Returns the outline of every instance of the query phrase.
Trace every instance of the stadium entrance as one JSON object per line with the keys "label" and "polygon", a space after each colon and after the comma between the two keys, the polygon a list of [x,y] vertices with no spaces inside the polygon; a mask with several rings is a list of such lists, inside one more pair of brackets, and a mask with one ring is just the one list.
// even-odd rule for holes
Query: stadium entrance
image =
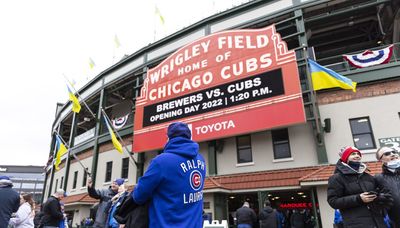
{"label": "stadium entrance", "polygon": [[258,216],[263,207],[263,203],[265,199],[269,199],[272,208],[276,209],[280,214],[282,227],[291,227],[290,220],[295,218],[297,221],[304,222],[305,225],[311,227],[317,227],[316,224],[321,224],[320,220],[319,207],[317,200],[312,190],[308,189],[300,189],[302,190],[284,191],[256,192],[231,194],[228,195],[228,221],[230,227],[235,227],[236,223],[236,210],[241,207],[245,201],[249,202],[251,208],[255,211]]}

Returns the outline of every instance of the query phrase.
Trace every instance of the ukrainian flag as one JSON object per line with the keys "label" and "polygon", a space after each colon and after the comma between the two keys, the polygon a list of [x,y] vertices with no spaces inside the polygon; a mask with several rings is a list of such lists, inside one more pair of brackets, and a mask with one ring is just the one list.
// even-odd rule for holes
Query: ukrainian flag
{"label": "ukrainian flag", "polygon": [[117,139],[114,132],[113,131],[111,127],[105,117],[103,116],[105,122],[111,136],[111,139],[114,146],[117,151],[122,154],[123,152],[122,146],[118,140]]}
{"label": "ukrainian flag", "polygon": [[339,87],[343,89],[350,89],[354,91],[352,92],[356,92],[356,85],[357,83],[352,81],[352,80],[337,73],[330,69],[324,67],[320,65],[312,60],[308,59],[309,64],[311,73],[313,87],[315,91],[317,90],[331,88]]}
{"label": "ukrainian flag", "polygon": [[59,170],[59,167],[58,167],[61,162],[61,158],[67,151],[66,147],[65,146],[62,142],[59,136],[57,135],[55,135],[56,139],[56,159],[55,166],[56,170]]}
{"label": "ukrainian flag", "polygon": [[72,111],[76,113],[79,113],[81,109],[81,106],[78,99],[70,89],[67,84],[68,94],[69,92],[69,98],[71,102],[72,100]]}

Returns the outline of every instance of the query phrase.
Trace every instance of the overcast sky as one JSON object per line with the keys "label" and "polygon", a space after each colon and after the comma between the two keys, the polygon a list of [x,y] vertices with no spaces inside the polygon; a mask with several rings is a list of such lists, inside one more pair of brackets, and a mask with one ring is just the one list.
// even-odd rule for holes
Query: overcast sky
{"label": "overcast sky", "polygon": [[[113,64],[125,54],[131,54],[151,43],[206,17],[248,1],[244,0],[170,0],[166,1],[156,0],[143,1],[133,0],[115,0],[111,1],[95,0],[71,0],[67,1],[41,0],[15,0],[11,1],[0,1],[0,103],[1,107],[0,116],[0,165],[45,165],[50,150],[51,128],[55,115],[56,102],[65,103],[68,99],[64,76],[76,81],[77,87],[81,87],[89,80]],[[156,4],[165,21],[163,26],[155,12]],[[89,58],[92,58],[96,66],[91,70],[89,66]],[[118,49],[113,39],[116,35],[121,45]]]}

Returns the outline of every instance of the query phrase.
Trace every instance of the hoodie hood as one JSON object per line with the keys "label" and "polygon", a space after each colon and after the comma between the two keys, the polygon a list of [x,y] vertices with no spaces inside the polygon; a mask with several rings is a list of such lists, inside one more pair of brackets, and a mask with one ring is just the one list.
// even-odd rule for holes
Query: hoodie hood
{"label": "hoodie hood", "polygon": [[272,207],[268,206],[267,206],[263,208],[263,212],[264,211],[268,213],[272,213],[273,211]]}
{"label": "hoodie hood", "polygon": [[193,158],[197,156],[198,155],[199,147],[198,143],[195,142],[187,138],[183,137],[176,137],[171,139],[167,142],[167,143],[164,148],[164,153],[171,153],[179,155],[185,157],[189,158]]}
{"label": "hoodie hood", "polygon": [[360,174],[364,172],[367,168],[367,166],[363,163],[360,164],[360,167],[358,171],[356,170],[355,170],[346,163],[345,163],[340,160],[339,160],[336,165],[336,168],[334,173],[338,173],[339,172],[346,175],[347,174]]}

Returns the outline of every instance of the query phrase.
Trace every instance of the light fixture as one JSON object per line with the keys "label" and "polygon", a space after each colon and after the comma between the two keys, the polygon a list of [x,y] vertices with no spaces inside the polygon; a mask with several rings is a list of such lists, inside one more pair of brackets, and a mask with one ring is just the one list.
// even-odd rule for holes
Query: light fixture
{"label": "light fixture", "polygon": [[304,198],[308,197],[306,195],[302,195],[303,199]]}
{"label": "light fixture", "polygon": [[272,195],[273,194],[268,194],[268,197],[271,197]]}
{"label": "light fixture", "polygon": [[303,192],[298,192],[297,194],[299,195],[303,195],[305,193]]}
{"label": "light fixture", "polygon": [[294,200],[294,197],[291,197],[292,200]]}
{"label": "light fixture", "polygon": [[235,198],[235,196],[231,196],[228,198],[233,199]]}

